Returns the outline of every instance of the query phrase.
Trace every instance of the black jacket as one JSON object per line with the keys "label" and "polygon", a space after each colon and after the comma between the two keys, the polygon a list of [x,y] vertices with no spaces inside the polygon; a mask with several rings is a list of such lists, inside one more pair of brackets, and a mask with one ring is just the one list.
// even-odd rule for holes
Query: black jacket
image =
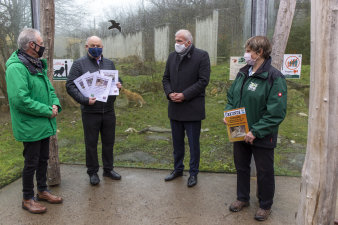
{"label": "black jacket", "polygon": [[[96,101],[93,105],[89,105],[89,98],[82,95],[76,86],[74,80],[85,73],[89,71],[91,73],[101,70],[115,70],[115,65],[111,60],[107,59],[102,56],[99,65],[97,64],[96,59],[92,58],[87,54],[86,56],[82,57],[74,62],[69,73],[66,84],[66,88],[69,95],[74,98],[77,102],[81,104],[81,109],[83,112],[98,113],[103,113],[109,111],[114,110],[114,102],[117,96],[109,96],[106,103],[98,101]],[[121,82],[120,77],[119,80]]]}
{"label": "black jacket", "polygon": [[[205,89],[209,82],[210,74],[210,60],[207,52],[192,46],[188,53],[182,58],[175,52],[170,53],[167,62],[162,82],[165,93],[169,101],[168,108],[168,115],[170,119],[180,121],[199,121],[205,119]],[[176,103],[171,101],[168,95],[173,92],[183,93],[185,100],[181,103]]]}

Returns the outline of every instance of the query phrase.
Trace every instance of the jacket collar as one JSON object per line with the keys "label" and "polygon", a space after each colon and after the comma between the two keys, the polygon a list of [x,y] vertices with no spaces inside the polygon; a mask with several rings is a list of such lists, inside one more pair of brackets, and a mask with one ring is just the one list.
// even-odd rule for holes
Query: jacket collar
{"label": "jacket collar", "polygon": [[[87,58],[92,61],[96,63],[97,63],[97,60],[96,59],[92,57],[87,53]],[[103,55],[100,56],[102,57],[98,60],[101,62],[103,61]]]}
{"label": "jacket collar", "polygon": [[[38,74],[43,72],[47,67],[47,63],[46,59],[35,59],[27,54],[23,51],[22,50],[18,50],[16,51],[18,59],[22,62],[28,70],[30,74]],[[40,64],[41,62],[41,67],[36,65]],[[36,60],[35,64],[34,61],[34,60]]]}
{"label": "jacket collar", "polygon": [[[253,76],[256,77],[258,77],[262,79],[267,79],[268,77],[268,73],[267,73],[271,65],[271,62],[272,60],[270,55],[269,58],[264,61],[263,63],[254,74]],[[250,67],[251,67],[250,65],[246,65],[240,69],[240,72],[244,73],[247,77],[249,73],[248,72]]]}
{"label": "jacket collar", "polygon": [[[194,51],[195,47],[192,43],[191,46],[188,52],[183,56],[182,61],[185,57],[189,59],[190,59]],[[180,57],[179,53],[176,52],[176,56],[179,57]]]}

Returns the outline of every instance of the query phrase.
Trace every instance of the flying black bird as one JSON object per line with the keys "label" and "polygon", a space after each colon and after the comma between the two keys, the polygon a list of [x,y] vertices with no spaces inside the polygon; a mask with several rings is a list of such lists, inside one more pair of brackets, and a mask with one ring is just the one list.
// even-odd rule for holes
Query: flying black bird
{"label": "flying black bird", "polygon": [[118,23],[114,20],[110,20],[108,21],[112,23],[113,24],[109,27],[108,28],[108,29],[112,29],[115,28],[119,30],[121,33],[121,28],[120,23]]}

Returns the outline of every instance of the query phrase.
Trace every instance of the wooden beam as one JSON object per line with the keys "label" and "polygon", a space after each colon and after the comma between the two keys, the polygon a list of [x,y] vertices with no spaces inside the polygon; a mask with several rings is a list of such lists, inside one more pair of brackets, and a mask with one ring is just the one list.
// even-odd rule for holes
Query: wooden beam
{"label": "wooden beam", "polygon": [[338,140],[337,136],[338,128],[338,78],[337,74],[338,68],[338,0],[311,0],[311,61],[310,84],[310,97],[307,150],[302,173],[300,200],[297,216],[297,225],[323,224],[332,225],[334,220],[336,204],[338,181]]}
{"label": "wooden beam", "polygon": [[272,59],[272,65],[279,70],[281,69],[284,55],[287,44],[290,31],[295,11],[296,5],[296,1],[294,0],[280,0],[280,2],[277,19],[276,21],[274,33],[272,41],[272,51],[271,55]]}
{"label": "wooden beam", "polygon": [[[41,28],[40,26],[41,33],[44,39],[45,47],[46,47],[44,55],[47,59],[48,69],[48,77],[53,84],[53,64],[54,46],[55,24],[55,7],[54,0],[40,0],[40,5],[41,13],[40,22]],[[58,154],[57,135],[55,135],[50,137],[50,151],[48,165],[47,176],[47,180],[49,185],[57,185],[61,183],[61,178],[59,160]]]}

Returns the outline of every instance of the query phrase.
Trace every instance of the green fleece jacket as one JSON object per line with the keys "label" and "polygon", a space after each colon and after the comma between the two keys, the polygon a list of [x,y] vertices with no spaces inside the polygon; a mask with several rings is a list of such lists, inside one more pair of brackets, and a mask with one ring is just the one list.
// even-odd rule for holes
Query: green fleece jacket
{"label": "green fleece jacket", "polygon": [[271,66],[271,57],[263,62],[263,64],[252,76],[248,76],[248,71],[250,67],[247,65],[240,70],[235,80],[229,90],[227,96],[228,102],[224,110],[236,109],[234,108],[245,107],[246,111],[249,128],[255,137],[262,139],[264,137],[273,135],[277,136],[279,124],[283,121],[286,115],[287,101],[287,87],[285,79],[281,72]]}
{"label": "green fleece jacket", "polygon": [[53,105],[58,105],[60,113],[61,109],[60,103],[50,82],[47,76],[47,65],[46,60],[42,60],[44,67],[41,73],[36,70],[32,64],[24,64],[18,57],[18,51],[15,51],[11,56],[6,63],[6,80],[8,97],[12,122],[13,133],[16,140],[24,142],[31,142],[40,140],[56,134],[56,118],[51,118]]}

